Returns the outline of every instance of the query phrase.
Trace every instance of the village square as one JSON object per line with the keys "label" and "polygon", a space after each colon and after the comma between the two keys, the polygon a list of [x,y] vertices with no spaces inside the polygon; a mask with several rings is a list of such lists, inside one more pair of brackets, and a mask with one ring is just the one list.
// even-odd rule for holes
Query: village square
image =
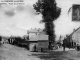
{"label": "village square", "polygon": [[[80,60],[80,5],[79,0],[61,0],[62,1],[58,0],[29,0],[31,1],[27,0],[0,0],[0,60]],[[14,5],[15,4],[17,5]]]}

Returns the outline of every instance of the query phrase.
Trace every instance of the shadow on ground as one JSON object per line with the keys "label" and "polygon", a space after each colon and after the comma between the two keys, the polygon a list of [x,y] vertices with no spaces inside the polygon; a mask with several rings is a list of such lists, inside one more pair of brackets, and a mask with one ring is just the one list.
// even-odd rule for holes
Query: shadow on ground
{"label": "shadow on ground", "polygon": [[62,56],[68,52],[66,51],[67,52],[63,51],[49,51],[45,53],[44,52],[42,53],[34,53],[31,55],[37,56],[42,59],[45,60],[62,60],[66,57]]}

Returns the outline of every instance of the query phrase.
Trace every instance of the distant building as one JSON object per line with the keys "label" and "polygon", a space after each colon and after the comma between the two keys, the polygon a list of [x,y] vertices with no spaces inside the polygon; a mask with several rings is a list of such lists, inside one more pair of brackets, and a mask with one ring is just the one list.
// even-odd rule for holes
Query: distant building
{"label": "distant building", "polygon": [[64,40],[63,41],[63,45],[64,43],[66,47],[73,48],[77,47],[77,45],[80,45],[80,27],[78,28],[73,30],[73,31],[69,36],[68,34]]}
{"label": "distant building", "polygon": [[24,35],[23,37],[22,35],[22,39],[28,40],[28,35]]}
{"label": "distant building", "polygon": [[8,43],[8,38],[10,37],[6,37],[2,36],[2,40],[1,43]]}
{"label": "distant building", "polygon": [[[29,37],[29,50],[31,51],[35,51],[36,50],[37,51],[48,50],[49,41],[48,36],[49,35],[46,35],[43,29],[38,29],[34,28],[36,29],[32,29],[27,32]],[[35,47],[37,48],[34,48]]]}
{"label": "distant building", "polygon": [[77,42],[75,43],[80,45],[80,27],[76,29],[76,31],[75,29],[71,35],[71,41],[75,42]]}
{"label": "distant building", "polygon": [[35,36],[41,35],[45,35],[45,34],[44,30],[39,28],[40,29],[34,28],[36,29],[32,29],[27,31],[29,38],[29,40],[31,40],[35,38],[37,37]]}

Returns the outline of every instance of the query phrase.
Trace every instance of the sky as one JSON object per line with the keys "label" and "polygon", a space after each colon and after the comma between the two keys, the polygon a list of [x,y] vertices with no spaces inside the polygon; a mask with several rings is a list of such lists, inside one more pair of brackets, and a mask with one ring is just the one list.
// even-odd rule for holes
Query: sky
{"label": "sky", "polygon": [[4,35],[7,36],[11,36],[9,35],[16,36],[22,36],[27,34],[27,30],[31,28],[44,28],[44,24],[40,24],[40,20],[42,20],[42,15],[41,14],[37,15],[36,16],[36,12],[33,8],[33,4],[38,0],[24,0],[24,2],[21,2],[25,4],[20,4],[16,5],[15,3],[15,5],[11,5],[7,4],[8,5],[1,4],[0,7],[0,34],[4,36]]}
{"label": "sky", "polygon": [[[0,34],[6,36],[12,36],[10,35],[18,36],[22,36],[27,34],[27,30],[31,28],[44,28],[44,24],[39,22],[42,20],[42,16],[41,14],[37,15],[36,16],[36,12],[33,8],[33,4],[38,1],[36,0],[24,0],[24,4],[22,5],[8,5],[10,4],[5,5],[1,4],[3,5],[0,5]],[[65,37],[67,33],[68,34],[69,34],[73,32],[73,29],[78,29],[76,28],[80,27],[80,22],[73,22],[72,19],[72,14],[71,16],[72,12],[72,8],[68,14],[69,7],[70,9],[72,6],[72,4],[79,4],[80,0],[56,0],[57,6],[61,8],[61,13],[58,19],[53,22],[55,24],[55,28],[56,40],[58,40],[61,34],[62,37]]]}
{"label": "sky", "polygon": [[80,0],[56,0],[57,4],[57,6],[61,8],[61,14],[58,19],[54,22],[55,26],[55,27],[56,40],[58,40],[61,34],[62,38],[62,39],[67,35],[71,34],[73,31],[73,30],[78,28],[79,26],[80,28],[80,22],[78,21],[72,21],[72,8],[68,14],[68,10],[72,7],[73,4],[80,4]]}

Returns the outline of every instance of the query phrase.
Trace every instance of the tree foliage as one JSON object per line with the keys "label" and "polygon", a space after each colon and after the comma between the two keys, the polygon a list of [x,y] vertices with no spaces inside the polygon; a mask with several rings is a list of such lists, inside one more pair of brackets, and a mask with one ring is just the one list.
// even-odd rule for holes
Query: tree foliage
{"label": "tree foliage", "polygon": [[56,6],[56,4],[55,0],[37,0],[39,1],[35,3],[37,4],[32,5],[34,6],[34,8],[38,14],[42,14],[42,15],[43,20],[41,21],[45,23],[45,28],[46,34],[48,34],[51,39],[49,40],[54,40],[55,36],[54,31],[54,26],[53,21],[57,19],[59,17],[61,10],[60,8]]}
{"label": "tree foliage", "polygon": [[[37,3],[33,5],[35,10],[37,11],[35,12],[38,12],[42,14],[43,16],[43,22],[49,22],[53,21],[59,17],[61,9],[60,8],[56,6],[56,4],[55,0],[38,0],[38,2]],[[46,21],[46,19],[47,19],[47,20]]]}

